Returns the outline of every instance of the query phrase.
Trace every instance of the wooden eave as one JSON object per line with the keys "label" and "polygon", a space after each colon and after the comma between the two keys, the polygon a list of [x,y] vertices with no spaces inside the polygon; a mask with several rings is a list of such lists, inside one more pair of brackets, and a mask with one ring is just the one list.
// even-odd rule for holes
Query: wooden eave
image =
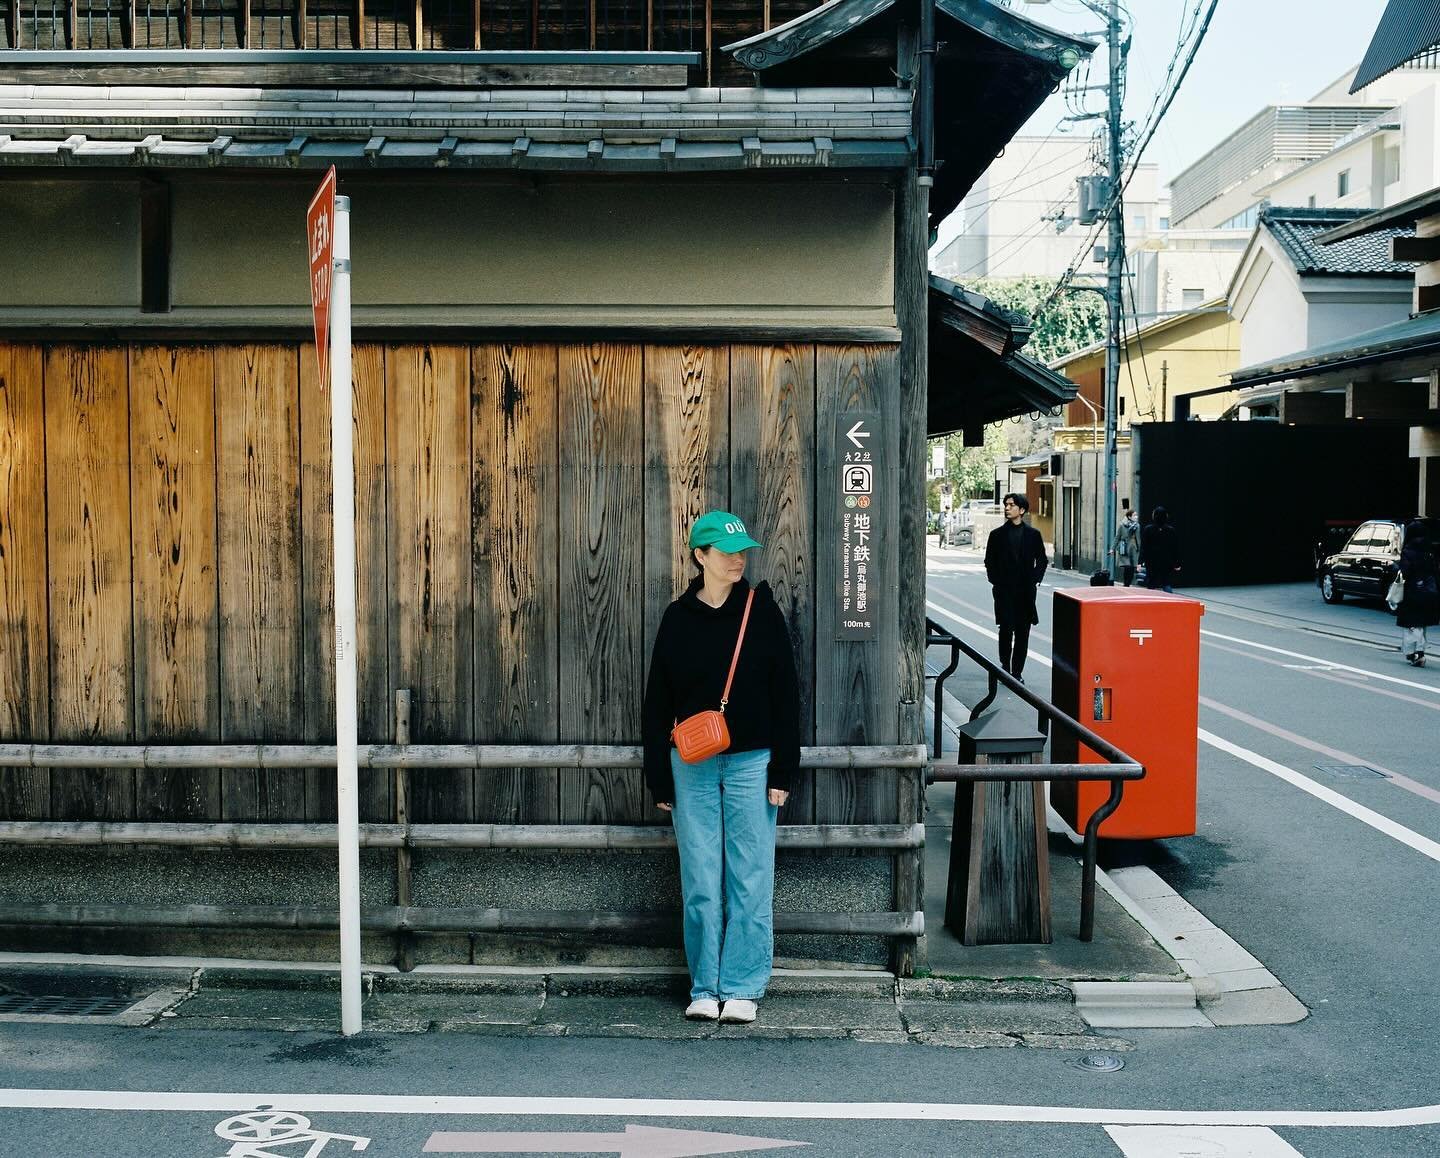
{"label": "wooden eave", "polygon": [[[936,175],[930,203],[932,220],[938,221],[954,209],[993,160],[1079,59],[1093,52],[1095,44],[1042,26],[987,0],[935,0],[938,13],[935,106]],[[724,47],[736,60],[760,74],[765,85],[871,84],[914,83],[910,61],[918,33],[918,6],[908,0],[831,0],[815,10],[767,32]]]}

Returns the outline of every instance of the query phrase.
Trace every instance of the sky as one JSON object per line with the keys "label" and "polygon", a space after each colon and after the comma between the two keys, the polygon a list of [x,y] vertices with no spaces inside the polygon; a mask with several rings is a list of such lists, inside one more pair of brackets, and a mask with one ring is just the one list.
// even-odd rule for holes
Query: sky
{"label": "sky", "polygon": [[[1268,104],[1303,103],[1361,61],[1385,6],[1386,0],[1221,0],[1191,69],[1142,160],[1157,164],[1161,182],[1165,184]],[[1173,53],[1181,22],[1195,9],[1197,0],[1121,0],[1134,22],[1125,110],[1127,120],[1143,121]],[[1076,0],[1052,0],[1042,4],[1012,0],[1010,7],[1042,24],[1077,33],[1103,33],[1103,22]],[[1067,111],[1059,94],[1048,101],[1024,127],[1022,135],[1047,136]],[[1103,44],[1095,54],[1088,84],[1103,83],[1107,66]],[[1070,127],[1071,134],[1086,138],[1099,122],[1087,121]],[[1105,93],[1087,93],[1088,107],[1097,112],[1104,108]],[[1200,0],[1202,14],[1210,0]]]}

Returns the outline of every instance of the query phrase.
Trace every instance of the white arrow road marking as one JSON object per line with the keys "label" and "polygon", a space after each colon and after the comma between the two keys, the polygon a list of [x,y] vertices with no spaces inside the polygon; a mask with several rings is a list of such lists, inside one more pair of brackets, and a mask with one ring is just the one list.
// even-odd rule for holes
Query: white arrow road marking
{"label": "white arrow road marking", "polygon": [[872,432],[863,429],[863,420],[857,422],[850,430],[846,432],[846,436],[856,448],[865,449],[862,440],[870,438]]}
{"label": "white arrow road marking", "polygon": [[1269,1129],[1252,1127],[1193,1128],[1189,1127],[1107,1126],[1106,1130],[1127,1158],[1302,1158],[1299,1152]]}
{"label": "white arrow road marking", "polygon": [[1440,1104],[1385,1110],[1345,1111],[1283,1110],[1243,1110],[1207,1111],[907,1102],[820,1102],[535,1096],[490,1096],[158,1092],[108,1090],[0,1089],[0,1109],[29,1109],[242,1112],[264,1106],[307,1114],[472,1115],[719,1119],[994,1122],[1049,1124],[1222,1126],[1264,1126],[1278,1128],[1392,1128],[1440,1125]]}
{"label": "white arrow road marking", "polygon": [[599,1154],[618,1153],[623,1158],[697,1158],[704,1155],[727,1154],[811,1145],[807,1143],[708,1132],[668,1129],[627,1124],[624,1133],[540,1133],[494,1132],[485,1133],[437,1132],[432,1134],[423,1150],[428,1153],[592,1153]]}
{"label": "white arrow road marking", "polygon": [[[1197,729],[1198,739],[1277,777],[1431,859],[1440,863],[1440,844],[1370,809],[1292,769],[1233,743],[1203,729]],[[996,640],[997,634],[972,621],[947,611],[927,599],[927,607],[979,634]],[[1053,667],[1052,659],[1040,654],[1033,654],[1030,658],[1046,667]]]}

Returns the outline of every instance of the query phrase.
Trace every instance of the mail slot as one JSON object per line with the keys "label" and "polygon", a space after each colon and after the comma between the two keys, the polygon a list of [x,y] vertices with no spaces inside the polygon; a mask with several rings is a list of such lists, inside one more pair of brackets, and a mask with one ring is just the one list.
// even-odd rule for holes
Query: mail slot
{"label": "mail slot", "polygon": [[[1145,779],[1125,784],[1122,805],[1099,827],[1101,837],[1143,839],[1192,835],[1196,827],[1199,624],[1204,609],[1201,601],[1158,591],[1118,587],[1078,587],[1055,592],[1052,703],[1145,766]],[[1058,813],[1078,832],[1109,795],[1109,782],[1052,783],[1051,799]],[[1105,763],[1102,758],[1077,743],[1073,735],[1057,727],[1051,746],[1056,762]]]}

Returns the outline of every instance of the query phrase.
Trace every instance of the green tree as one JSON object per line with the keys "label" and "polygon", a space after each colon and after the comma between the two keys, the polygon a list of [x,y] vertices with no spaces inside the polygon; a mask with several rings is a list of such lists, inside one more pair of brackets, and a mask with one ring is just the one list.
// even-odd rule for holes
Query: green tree
{"label": "green tree", "polygon": [[932,440],[930,445],[943,444],[945,449],[945,470],[941,477],[932,481],[929,488],[929,507],[933,512],[940,509],[940,482],[949,481],[952,487],[952,496],[956,502],[969,498],[992,496],[994,488],[996,462],[1010,457],[1003,423],[994,423],[984,427],[984,444],[980,447],[964,447],[962,435],[955,434]]}
{"label": "green tree", "polygon": [[1029,276],[1020,278],[994,279],[984,278],[965,283],[967,289],[983,294],[1002,308],[1027,314],[1035,328],[1023,352],[1037,361],[1047,363],[1103,340],[1106,328],[1106,312],[1104,300],[1100,295],[1086,291],[1063,291],[1050,306],[1041,311],[1041,307],[1054,289],[1055,279]]}

